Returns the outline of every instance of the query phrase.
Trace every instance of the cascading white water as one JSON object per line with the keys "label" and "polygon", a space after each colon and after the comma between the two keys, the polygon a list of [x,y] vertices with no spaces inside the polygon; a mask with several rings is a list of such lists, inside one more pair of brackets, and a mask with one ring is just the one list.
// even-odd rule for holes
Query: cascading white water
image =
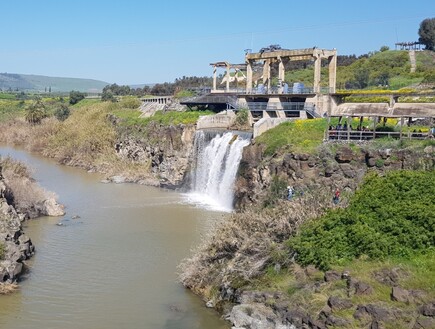
{"label": "cascading white water", "polygon": [[244,133],[229,132],[214,134],[198,131],[195,136],[196,165],[192,179],[192,194],[196,200],[213,208],[225,211],[231,211],[233,206],[233,186],[241,158],[243,148],[250,143],[248,134]]}

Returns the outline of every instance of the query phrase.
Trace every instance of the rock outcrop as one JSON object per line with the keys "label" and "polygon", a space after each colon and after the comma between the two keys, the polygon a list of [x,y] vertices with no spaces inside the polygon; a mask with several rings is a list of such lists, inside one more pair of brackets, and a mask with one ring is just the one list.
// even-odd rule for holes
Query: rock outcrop
{"label": "rock outcrop", "polygon": [[351,148],[347,145],[323,145],[317,154],[291,153],[274,154],[268,157],[264,155],[263,146],[254,144],[248,146],[244,149],[235,188],[236,209],[245,209],[260,202],[266,198],[274,177],[278,177],[282,181],[300,191],[307,191],[325,187],[329,188],[332,194],[335,189],[351,192],[356,189],[366,173],[375,171],[382,173],[390,170],[411,169],[433,170],[435,166],[435,147],[429,146],[423,150],[403,149],[393,149],[383,148],[375,149],[364,146]]}
{"label": "rock outcrop", "polygon": [[[117,153],[120,158],[129,162],[142,165],[148,170],[148,176],[135,182],[164,187],[179,187],[183,182],[189,167],[189,161],[193,151],[193,144],[195,133],[195,127],[192,125],[161,126],[157,124],[153,127],[147,127],[146,136],[142,134],[136,134],[141,137],[135,137],[135,134],[122,134],[115,147]],[[130,181],[126,178],[125,181]]]}
{"label": "rock outcrop", "polygon": [[5,184],[0,178],[0,245],[3,250],[3,256],[0,260],[0,283],[12,284],[16,282],[24,269],[24,261],[31,257],[34,253],[34,247],[29,237],[24,234],[21,224],[25,216],[17,213],[13,206],[8,203],[5,197],[6,189],[7,189]]}

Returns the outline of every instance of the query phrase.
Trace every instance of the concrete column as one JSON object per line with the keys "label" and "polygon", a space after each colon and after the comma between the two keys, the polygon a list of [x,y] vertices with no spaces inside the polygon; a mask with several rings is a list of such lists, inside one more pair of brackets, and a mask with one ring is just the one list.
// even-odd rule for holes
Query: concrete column
{"label": "concrete column", "polygon": [[336,91],[336,77],[337,61],[337,57],[336,53],[332,56],[331,56],[328,58],[329,62],[329,92],[331,93],[335,93]]}
{"label": "concrete column", "polygon": [[263,65],[263,84],[266,85],[267,83],[267,89],[269,93],[271,85],[270,78],[270,61],[266,59]]}
{"label": "concrete column", "polygon": [[246,91],[247,93],[251,93],[252,91],[252,86],[253,80],[252,82],[253,76],[252,64],[251,61],[247,61],[247,76],[246,87]]}
{"label": "concrete column", "polygon": [[217,87],[217,68],[215,64],[213,67],[213,91],[216,91]]}
{"label": "concrete column", "polygon": [[229,92],[230,86],[230,66],[228,63],[226,69],[227,74],[226,89],[227,92]]}
{"label": "concrete column", "polygon": [[321,71],[321,59],[320,55],[317,55],[315,58],[314,71],[314,85],[313,85],[315,94],[316,93],[320,93],[320,89]]}
{"label": "concrete column", "polygon": [[285,69],[284,64],[281,57],[278,58],[279,62],[278,75],[278,79],[280,83],[280,86],[279,93],[282,93],[283,91],[283,85],[285,78]]}

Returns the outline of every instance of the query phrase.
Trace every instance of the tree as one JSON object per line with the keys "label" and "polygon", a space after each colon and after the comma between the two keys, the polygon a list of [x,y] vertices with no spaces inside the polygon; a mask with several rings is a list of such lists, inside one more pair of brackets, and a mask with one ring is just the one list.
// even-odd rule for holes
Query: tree
{"label": "tree", "polygon": [[423,20],[420,25],[420,27],[418,33],[420,37],[419,40],[420,43],[424,44],[427,50],[435,50],[435,18],[430,18]]}
{"label": "tree", "polygon": [[72,105],[76,104],[85,98],[86,94],[78,91],[74,91],[74,90],[70,92],[70,98],[69,103]]}
{"label": "tree", "polygon": [[107,101],[116,102],[117,100],[113,93],[111,89],[103,89],[103,92],[101,98],[102,101]]}
{"label": "tree", "polygon": [[25,117],[26,121],[32,124],[38,124],[47,116],[45,111],[45,107],[41,100],[37,98],[37,100],[26,108],[26,112]]}

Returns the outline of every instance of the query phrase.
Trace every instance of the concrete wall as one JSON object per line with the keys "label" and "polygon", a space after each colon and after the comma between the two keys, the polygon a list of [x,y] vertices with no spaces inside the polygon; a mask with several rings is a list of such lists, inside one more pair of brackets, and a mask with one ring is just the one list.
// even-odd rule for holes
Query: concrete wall
{"label": "concrete wall", "polygon": [[253,138],[255,138],[259,136],[268,130],[269,130],[284,122],[293,120],[299,118],[263,118],[254,124],[254,127]]}
{"label": "concrete wall", "polygon": [[219,113],[215,115],[204,116],[200,116],[200,117],[197,122],[197,129],[205,129],[222,128],[227,129],[233,124],[234,124],[236,117],[235,113],[232,111],[225,111]]}

